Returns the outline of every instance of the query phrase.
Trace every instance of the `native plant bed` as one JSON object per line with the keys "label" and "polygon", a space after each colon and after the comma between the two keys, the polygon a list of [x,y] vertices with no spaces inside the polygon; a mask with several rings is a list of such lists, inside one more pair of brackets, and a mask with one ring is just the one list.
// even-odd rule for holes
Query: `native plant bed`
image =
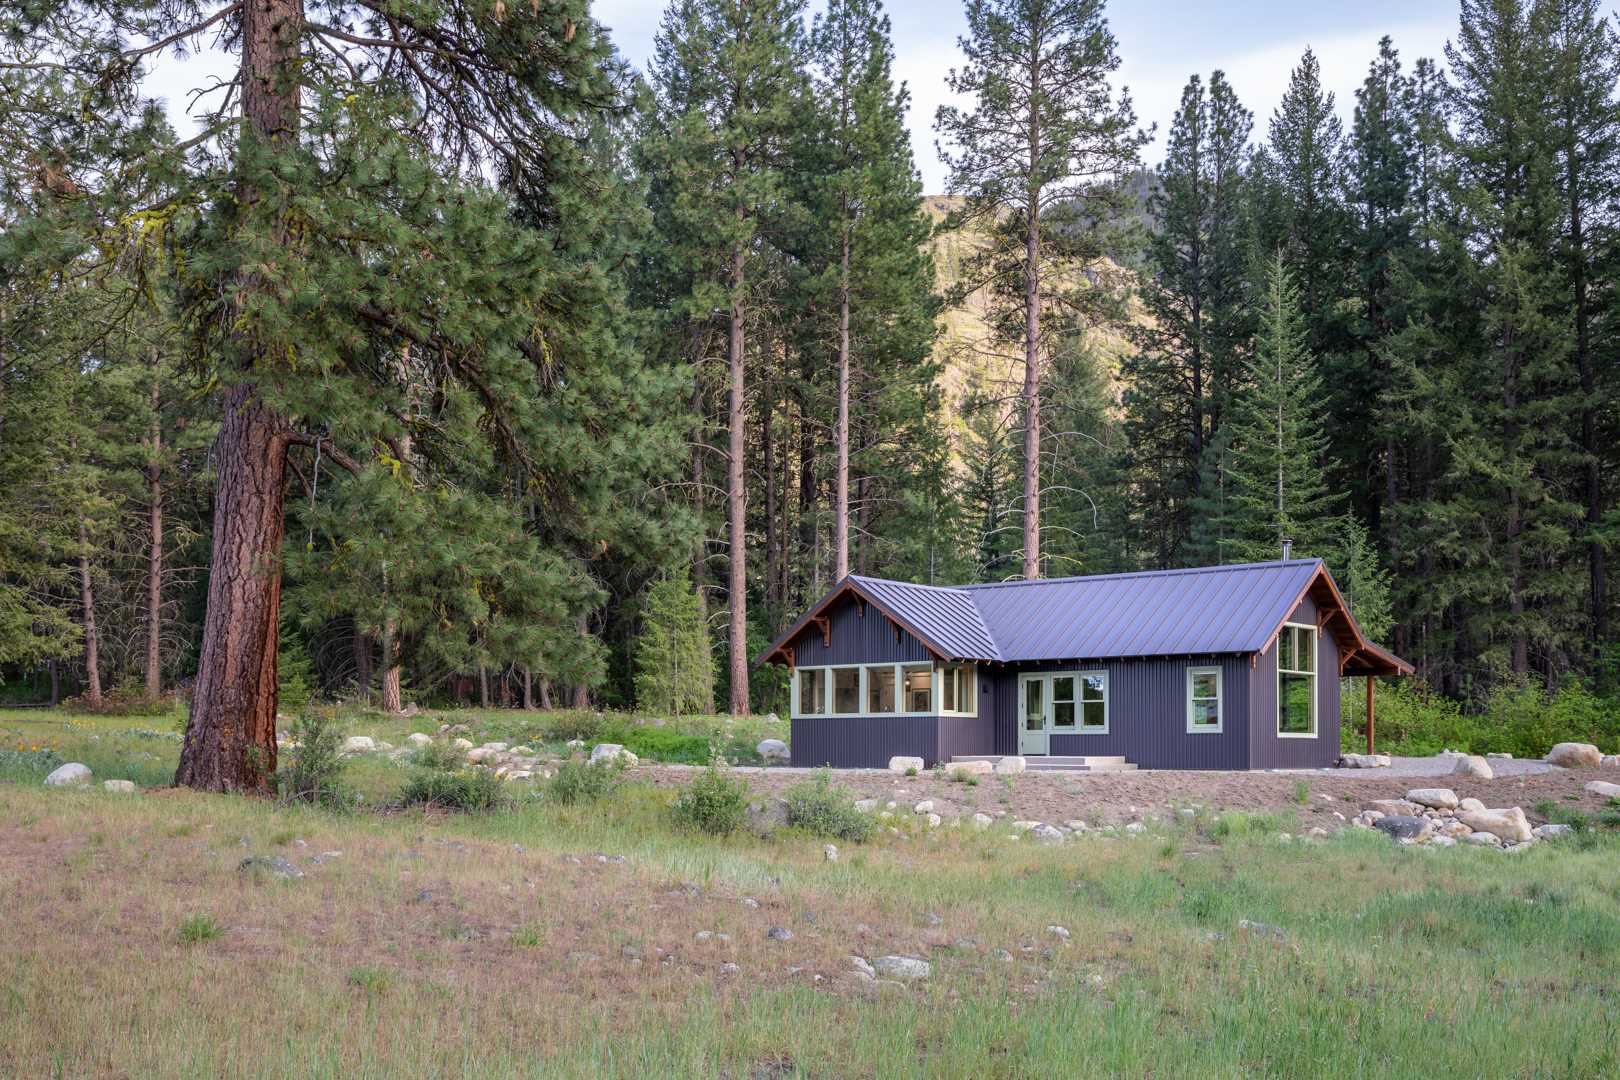
{"label": "native plant bed", "polygon": [[[0,1005],[0,1075],[486,1075],[490,1076],[1605,1075],[1617,1070],[1612,991],[1620,977],[1620,843],[1602,831],[1521,851],[1403,848],[1368,830],[1347,829],[1325,841],[1278,840],[1304,828],[1304,806],[1148,820],[1140,832],[1078,836],[1050,845],[966,825],[878,827],[828,860],[823,838],[791,825],[762,838],[746,827],[710,833],[676,818],[674,800],[700,773],[658,788],[641,768],[581,799],[519,798],[478,814],[419,808],[340,812],[164,789],[126,795],[0,780],[0,901],[7,907],[6,993]],[[843,799],[856,794],[837,773],[825,783]],[[726,781],[772,776],[749,769]]]}

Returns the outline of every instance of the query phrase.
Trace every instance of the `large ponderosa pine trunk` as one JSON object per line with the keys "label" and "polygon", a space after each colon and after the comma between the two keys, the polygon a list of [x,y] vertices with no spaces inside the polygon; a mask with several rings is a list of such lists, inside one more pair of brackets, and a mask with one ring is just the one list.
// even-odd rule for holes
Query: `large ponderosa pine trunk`
{"label": "large ponderosa pine trunk", "polygon": [[[209,586],[198,673],[175,783],[208,791],[268,792],[276,761],[275,721],[283,502],[289,431],[288,423],[245,380],[225,389],[223,422],[213,450],[217,471]],[[298,135],[300,98],[296,75],[304,16],[302,0],[244,0],[241,17],[241,84],[244,136],[267,148],[293,145]],[[250,336],[236,343],[244,364],[270,346]],[[244,175],[238,180],[237,199],[245,207],[260,198],[252,179]],[[260,284],[243,271],[235,284],[242,295],[250,295]],[[278,240],[288,243],[286,232],[277,226]]]}
{"label": "large ponderosa pine trunk", "polygon": [[154,354],[152,386],[150,392],[150,407],[152,414],[146,472],[149,522],[148,587],[146,629],[145,693],[148,701],[156,701],[161,694],[161,590],[163,530],[164,526],[161,459],[162,439],[160,382],[157,359]]}
{"label": "large ponderosa pine trunk", "polygon": [[[746,594],[746,548],[744,470],[746,428],[744,366],[745,268],[747,251],[739,243],[732,251],[731,282],[732,293],[728,352],[730,383],[728,409],[729,443],[727,496],[728,508],[729,565],[728,592],[730,615],[730,693],[729,710],[732,715],[746,715],[749,710],[749,681],[747,647]],[[741,175],[743,165],[739,159],[737,171]]]}
{"label": "large ponderosa pine trunk", "polygon": [[77,562],[81,599],[86,671],[85,699],[91,708],[100,709],[102,702],[102,689],[99,671],[99,640],[96,619],[93,584],[89,556],[89,538],[87,526],[82,521],[79,526],[79,537],[80,551]]}
{"label": "large ponderosa pine trunk", "polygon": [[[1040,577],[1040,518],[1039,461],[1041,438],[1040,426],[1039,311],[1041,300],[1040,259],[1040,189],[1036,187],[1030,190],[1026,204],[1025,273],[1025,363],[1022,396],[1024,410],[1023,541],[1024,548],[1023,575],[1027,580]],[[1030,149],[1032,174],[1039,156],[1039,136],[1032,121]]]}

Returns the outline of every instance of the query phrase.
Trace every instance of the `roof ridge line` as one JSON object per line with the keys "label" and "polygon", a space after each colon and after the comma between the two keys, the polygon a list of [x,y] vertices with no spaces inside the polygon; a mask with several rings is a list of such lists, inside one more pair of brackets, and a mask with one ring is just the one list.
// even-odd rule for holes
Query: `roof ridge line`
{"label": "roof ridge line", "polygon": [[952,587],[961,591],[979,591],[1019,586],[1028,586],[1083,581],[1094,581],[1149,577],[1162,577],[1271,568],[1286,566],[1305,567],[1324,563],[1319,557],[1247,563],[1223,564],[1155,570],[1129,571],[1088,575],[1074,575],[1053,578],[1015,579],[999,582],[974,583]]}

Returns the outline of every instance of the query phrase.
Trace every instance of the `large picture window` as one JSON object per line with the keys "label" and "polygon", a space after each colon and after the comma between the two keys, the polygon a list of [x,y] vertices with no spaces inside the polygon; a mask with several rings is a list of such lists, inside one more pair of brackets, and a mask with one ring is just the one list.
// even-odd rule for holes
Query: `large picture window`
{"label": "large picture window", "polygon": [[1284,626],[1278,638],[1277,651],[1278,686],[1277,691],[1278,713],[1278,733],[1280,737],[1312,738],[1317,735],[1316,649],[1316,627],[1289,624]]}
{"label": "large picture window", "polygon": [[860,710],[860,685],[861,669],[857,667],[831,669],[832,713],[850,715],[858,714]]}
{"label": "large picture window", "polygon": [[896,676],[894,666],[872,666],[867,669],[867,711],[871,714],[888,714],[896,712]]}
{"label": "large picture window", "polygon": [[1187,675],[1187,732],[1192,733],[1220,733],[1222,729],[1221,708],[1221,673],[1218,667],[1188,668]]}

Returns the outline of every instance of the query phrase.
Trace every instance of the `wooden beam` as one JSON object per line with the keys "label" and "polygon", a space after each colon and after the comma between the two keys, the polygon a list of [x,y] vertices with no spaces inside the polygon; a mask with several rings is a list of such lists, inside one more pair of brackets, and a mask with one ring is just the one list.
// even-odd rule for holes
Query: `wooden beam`
{"label": "wooden beam", "polygon": [[830,619],[826,616],[815,616],[811,621],[819,627],[822,632],[823,642],[823,647],[830,647]]}

